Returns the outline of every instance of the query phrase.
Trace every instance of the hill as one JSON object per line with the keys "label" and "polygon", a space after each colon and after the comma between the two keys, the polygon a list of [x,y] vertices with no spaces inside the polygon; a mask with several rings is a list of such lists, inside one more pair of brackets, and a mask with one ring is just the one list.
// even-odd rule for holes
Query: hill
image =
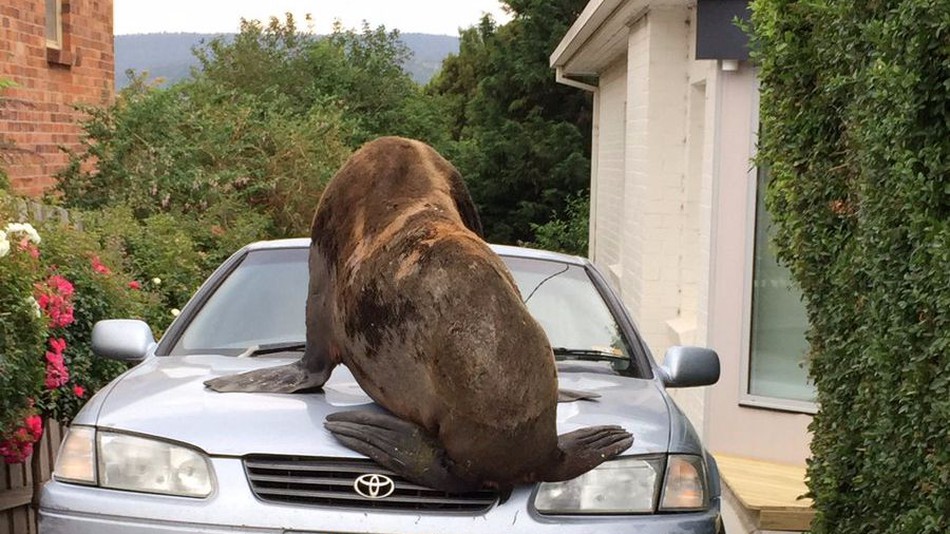
{"label": "hill", "polygon": [[[196,66],[197,62],[191,52],[192,48],[213,39],[219,34],[189,33],[154,33],[148,34],[115,35],[115,77],[116,89],[120,89],[129,83],[125,72],[130,68],[137,72],[148,71],[152,78],[164,78],[169,84],[189,76],[191,66]],[[459,43],[458,37],[416,33],[401,34],[401,40],[412,50],[413,55],[404,68],[417,82],[424,84],[438,71],[444,58],[451,53],[458,53]]]}

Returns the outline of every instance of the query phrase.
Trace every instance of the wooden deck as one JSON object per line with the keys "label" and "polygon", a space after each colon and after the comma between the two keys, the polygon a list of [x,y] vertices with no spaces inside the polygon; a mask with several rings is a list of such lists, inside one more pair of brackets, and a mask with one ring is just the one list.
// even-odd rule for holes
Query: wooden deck
{"label": "wooden deck", "polygon": [[814,515],[811,499],[802,497],[808,491],[805,482],[805,467],[788,465],[721,454],[714,454],[719,467],[722,479],[741,504],[754,517],[757,529],[777,531],[807,531]]}

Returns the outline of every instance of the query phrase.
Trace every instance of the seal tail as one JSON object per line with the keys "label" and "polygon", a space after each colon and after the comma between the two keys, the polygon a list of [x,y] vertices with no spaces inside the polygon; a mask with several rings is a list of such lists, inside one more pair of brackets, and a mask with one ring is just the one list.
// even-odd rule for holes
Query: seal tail
{"label": "seal tail", "polygon": [[217,392],[258,392],[281,393],[300,393],[320,390],[329,377],[329,372],[317,373],[309,371],[299,361],[291,364],[256,370],[234,375],[229,375],[208,380],[204,382],[205,386]]}

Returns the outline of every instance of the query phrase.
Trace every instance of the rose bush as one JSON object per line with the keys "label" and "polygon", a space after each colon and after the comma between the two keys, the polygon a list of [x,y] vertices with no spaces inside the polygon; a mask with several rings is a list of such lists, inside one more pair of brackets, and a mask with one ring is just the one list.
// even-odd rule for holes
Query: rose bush
{"label": "rose bush", "polygon": [[103,247],[98,237],[57,221],[36,227],[17,220],[5,197],[0,197],[0,454],[7,463],[23,462],[32,454],[33,444],[40,439],[45,420],[52,419],[65,424],[71,420],[86,399],[125,368],[122,363],[94,357],[90,347],[92,326],[98,320],[116,317],[145,317],[147,310],[162,306],[159,298],[128,275],[119,248]]}

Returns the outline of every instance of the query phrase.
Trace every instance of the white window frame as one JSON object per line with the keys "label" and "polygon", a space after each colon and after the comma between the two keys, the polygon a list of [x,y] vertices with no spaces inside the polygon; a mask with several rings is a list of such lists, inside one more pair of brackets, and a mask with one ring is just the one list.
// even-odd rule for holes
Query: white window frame
{"label": "white window frame", "polygon": [[[756,214],[756,198],[758,183],[758,167],[750,164],[750,169],[747,176],[747,191],[745,251],[743,285],[743,301],[740,365],[739,405],[743,406],[814,415],[819,410],[816,402],[780,398],[753,394],[749,393],[751,378],[752,297],[754,278],[754,261]],[[754,158],[757,153],[759,124],[759,110],[760,100],[758,70],[753,72],[754,84],[752,95],[752,116],[750,153]]]}
{"label": "white window frame", "polygon": [[[62,49],[63,39],[62,0],[53,0],[55,3],[55,18],[56,40],[51,40],[46,37],[46,46],[53,49],[60,50]],[[47,26],[49,23],[49,19],[50,13],[44,4],[45,15],[44,36],[45,38]]]}

